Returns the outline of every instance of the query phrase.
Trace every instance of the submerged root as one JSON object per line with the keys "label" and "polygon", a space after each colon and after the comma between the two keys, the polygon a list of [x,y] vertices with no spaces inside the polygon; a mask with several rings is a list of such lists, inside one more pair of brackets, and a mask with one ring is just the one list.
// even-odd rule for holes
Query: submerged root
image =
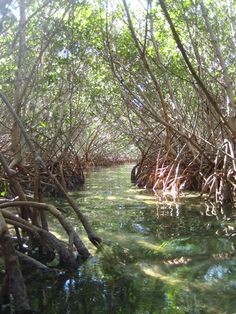
{"label": "submerged root", "polygon": [[3,256],[4,260],[6,274],[3,287],[2,288],[2,294],[1,298],[3,303],[7,298],[7,296],[12,295],[14,299],[16,313],[23,313],[30,312],[30,306],[29,304],[25,286],[18,259],[7,225],[3,216],[0,211],[0,242]]}
{"label": "submerged root", "polygon": [[[36,268],[42,271],[50,271],[52,262],[57,267],[67,270],[73,271],[79,266],[81,262],[90,256],[89,252],[73,227],[60,211],[54,206],[50,204],[38,202],[42,200],[41,187],[41,177],[45,176],[42,171],[32,175],[33,179],[26,172],[26,176],[30,180],[30,184],[34,184],[33,196],[28,194],[20,180],[23,172],[17,172],[10,169],[3,156],[0,155],[6,178],[3,182],[7,188],[4,199],[0,200],[0,240],[1,248],[0,255],[5,261],[6,285],[2,286],[3,298],[8,295],[12,295],[15,303],[16,313],[30,311],[28,300],[21,271],[21,265],[23,269],[26,264],[31,268]],[[77,205],[68,195],[66,191],[67,185],[62,167],[60,167],[61,183],[49,170],[48,174],[50,179],[54,182],[54,186],[65,196],[70,204],[74,209],[79,219],[83,225],[88,235],[96,237],[86,218],[83,215]],[[52,215],[60,224],[68,236],[68,244],[60,240],[50,231],[50,225],[47,219],[47,214]],[[14,231],[8,232],[9,226],[12,226]]]}
{"label": "submerged root", "polygon": [[71,224],[67,221],[60,211],[56,209],[53,205],[42,203],[33,202],[25,201],[27,202],[21,201],[16,201],[14,202],[6,202],[0,205],[0,209],[4,209],[3,214],[6,218],[10,218],[9,222],[16,226],[26,230],[35,236],[41,241],[42,245],[50,244],[58,253],[61,253],[62,260],[65,259],[70,261],[70,259],[65,252],[67,251],[63,249],[62,244],[59,244],[56,238],[51,234],[47,231],[37,226],[31,224],[23,219],[19,217],[15,217],[5,209],[27,206],[31,208],[35,208],[39,210],[44,210],[48,211],[56,218],[57,218],[61,225],[68,235],[70,242],[76,247],[78,254],[81,258],[88,258],[90,255],[88,251],[81,240]]}
{"label": "submerged root", "polygon": [[[46,204],[33,202],[15,201],[0,203],[0,257],[2,256],[5,261],[6,285],[2,286],[2,294],[1,299],[8,299],[6,296],[13,295],[16,311],[24,313],[30,310],[24,282],[21,271],[21,267],[27,266],[27,273],[31,269],[37,269],[44,272],[51,272],[50,264],[54,259],[58,257],[57,267],[72,271],[76,269],[82,261],[90,256],[88,251],[72,226],[54,206]],[[16,213],[22,206],[50,212],[60,223],[63,229],[67,232],[69,240],[68,245],[62,241],[57,239],[55,235],[39,226],[34,225],[30,222],[18,216]],[[14,226],[14,230],[17,230],[16,235],[13,237],[8,230],[8,226]],[[77,259],[75,253],[73,247],[75,247],[77,252]]]}

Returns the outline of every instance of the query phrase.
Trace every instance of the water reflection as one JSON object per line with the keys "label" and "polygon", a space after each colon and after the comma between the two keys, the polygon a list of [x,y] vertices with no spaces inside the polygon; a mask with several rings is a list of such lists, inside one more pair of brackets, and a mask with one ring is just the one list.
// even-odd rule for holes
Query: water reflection
{"label": "water reflection", "polygon": [[[102,169],[89,174],[84,189],[74,194],[83,211],[93,223],[94,227],[104,239],[104,246],[86,263],[74,275],[62,274],[56,278],[39,279],[37,285],[29,279],[28,284],[32,301],[37,313],[127,313],[149,314],[162,313],[213,313],[233,313],[236,306],[235,294],[236,290],[235,231],[235,210],[231,208],[221,209],[210,203],[204,203],[192,195],[176,203],[170,201],[158,202],[158,198],[147,191],[138,189],[130,184],[130,171],[133,166],[121,166],[112,168]],[[75,224],[73,214],[68,208],[68,218]],[[76,225],[77,230],[81,231],[82,237],[86,238],[80,225]],[[63,202],[59,205],[64,206]]]}

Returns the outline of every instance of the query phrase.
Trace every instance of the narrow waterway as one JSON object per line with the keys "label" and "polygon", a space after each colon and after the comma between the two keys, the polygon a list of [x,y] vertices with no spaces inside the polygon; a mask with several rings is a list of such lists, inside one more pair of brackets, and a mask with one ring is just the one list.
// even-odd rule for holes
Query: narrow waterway
{"label": "narrow waterway", "polygon": [[[161,202],[152,194],[137,188],[130,183],[130,177],[131,165],[103,168],[89,173],[83,190],[73,193],[82,210],[88,217],[94,228],[103,239],[104,243],[103,249],[96,251],[87,243],[94,256],[83,264],[77,272],[71,276],[64,274],[52,279],[42,276],[36,281],[29,278],[27,283],[30,293],[30,298],[36,312],[53,314],[66,313],[80,314],[118,313],[123,314],[194,313],[231,314],[236,313],[236,265],[235,241],[236,213],[233,209],[222,211],[189,196],[183,201],[176,203],[165,201]],[[67,212],[70,220],[85,238],[84,232],[71,211]],[[55,233],[63,238],[59,228],[55,223],[54,228]],[[63,202],[58,200],[60,207],[64,206]]]}

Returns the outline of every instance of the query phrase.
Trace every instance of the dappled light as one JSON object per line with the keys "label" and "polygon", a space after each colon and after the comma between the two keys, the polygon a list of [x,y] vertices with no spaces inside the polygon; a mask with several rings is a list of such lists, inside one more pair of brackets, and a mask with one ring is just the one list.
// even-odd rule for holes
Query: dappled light
{"label": "dappled light", "polygon": [[[80,200],[81,206],[103,238],[103,246],[96,251],[82,233],[82,239],[94,256],[81,266],[80,270],[69,279],[65,276],[56,280],[55,284],[60,294],[61,302],[52,290],[46,286],[40,288],[47,292],[46,304],[49,308],[49,300],[55,300],[54,308],[63,307],[71,307],[73,311],[80,310],[108,312],[113,308],[117,311],[128,314],[130,309],[144,313],[145,311],[161,313],[170,312],[179,313],[191,311],[221,314],[224,310],[228,313],[233,313],[235,302],[235,254],[235,240],[225,233],[225,224],[234,223],[235,210],[226,211],[219,208],[221,215],[216,218],[215,207],[209,207],[210,205],[188,197],[182,198],[181,203],[171,203],[164,204],[157,201],[156,196],[132,186],[127,179],[131,165],[127,165],[100,171],[94,171],[87,174],[84,190],[72,193]],[[119,189],[114,185],[110,184],[111,180],[106,180],[107,176],[118,184],[120,180],[124,183]],[[68,209],[68,219],[75,224],[73,213]],[[86,296],[87,304],[84,303],[81,296]],[[63,208],[63,200],[57,201]],[[98,203],[98,194],[103,196]],[[34,295],[35,287],[31,286],[31,290]],[[130,203],[130,196],[136,201]],[[220,293],[221,299],[214,297]],[[150,204],[146,203],[146,199],[150,200]]]}
{"label": "dappled light", "polygon": [[236,82],[235,78],[236,58],[235,1],[145,0],[0,0],[0,312],[6,314],[61,313],[116,314],[235,314],[236,270]]}

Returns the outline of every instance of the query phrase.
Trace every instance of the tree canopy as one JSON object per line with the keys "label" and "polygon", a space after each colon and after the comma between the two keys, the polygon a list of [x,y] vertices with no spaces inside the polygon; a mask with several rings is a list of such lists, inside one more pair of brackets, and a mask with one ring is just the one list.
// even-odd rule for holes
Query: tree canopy
{"label": "tree canopy", "polygon": [[[160,1],[59,1],[9,1],[4,1],[1,7],[1,34],[0,77],[1,91],[11,103],[43,158],[50,163],[78,160],[82,166],[137,159],[138,165],[135,176],[136,184],[177,192],[187,189],[206,191],[215,196],[217,201],[228,201],[233,192],[235,185],[234,174],[236,170],[234,151],[236,122],[235,107],[235,4],[231,1]],[[19,128],[3,102],[1,114],[1,140],[2,150],[9,160],[10,168],[24,164],[29,156],[29,151]]]}
{"label": "tree canopy", "polygon": [[[89,256],[88,252],[74,231],[57,209],[41,202],[44,194],[64,195],[82,223],[92,243],[98,245],[101,240],[93,231],[73,199],[68,195],[67,190],[76,188],[84,182],[83,170],[88,166],[131,161],[137,162],[131,176],[137,185],[151,188],[155,191],[171,192],[175,196],[184,190],[196,190],[212,198],[223,205],[234,202],[236,182],[235,177],[236,171],[235,150],[236,138],[235,51],[236,47],[235,4],[232,0],[225,1],[199,0],[139,0],[94,1],[82,0],[59,1],[55,0],[5,0],[0,3],[0,154],[1,165],[0,178],[1,208],[11,207],[9,200],[18,197],[20,202],[13,205],[21,209],[21,217],[15,217],[7,211],[0,213],[0,235],[10,243],[6,222],[13,224],[19,237],[18,228],[35,235],[42,243],[47,242],[58,251],[62,259],[72,265],[74,260],[69,251],[58,243],[48,231],[47,218],[37,212],[42,208],[57,217],[80,255]],[[8,249],[2,243],[3,251]],[[12,259],[6,255],[6,260]]]}

